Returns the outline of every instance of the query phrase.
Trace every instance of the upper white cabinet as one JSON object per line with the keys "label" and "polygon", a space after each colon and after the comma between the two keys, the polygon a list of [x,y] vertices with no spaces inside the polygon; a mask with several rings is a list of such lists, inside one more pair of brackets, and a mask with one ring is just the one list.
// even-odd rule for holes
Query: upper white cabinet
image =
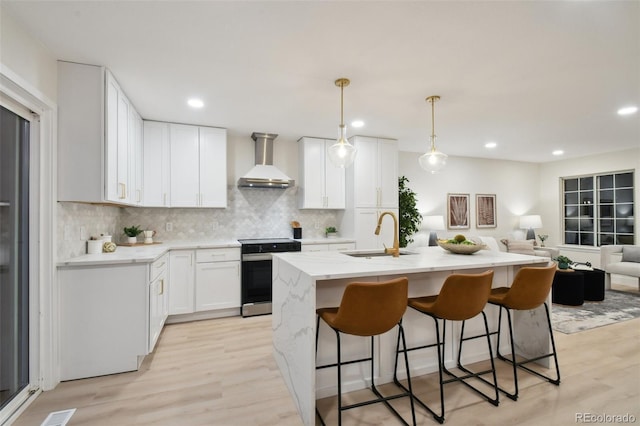
{"label": "upper white cabinet", "polygon": [[171,191],[170,204],[173,207],[227,207],[226,186],[226,129],[205,127],[200,127],[177,124],[169,124],[170,165],[171,176],[170,193]]}
{"label": "upper white cabinet", "polygon": [[108,202],[131,205],[142,197],[142,188],[137,186],[136,178],[142,159],[136,157],[132,138],[136,139],[139,116],[111,73],[103,67],[58,61],[58,200],[63,201],[98,202]]}
{"label": "upper white cabinet", "polygon": [[133,161],[129,161],[130,172],[129,170],[131,192],[130,193],[130,202],[135,205],[142,205],[144,197],[143,189],[144,185],[143,178],[143,120],[134,108],[130,108],[129,131],[129,137],[130,157]]}
{"label": "upper white cabinet", "polygon": [[345,209],[345,170],[339,167],[335,167],[329,160],[326,154],[327,149],[336,141],[316,138],[303,137],[298,141],[299,147],[300,180],[299,185],[299,209]]}
{"label": "upper white cabinet", "polygon": [[354,203],[355,207],[398,209],[398,155],[397,140],[358,136],[354,136],[349,140],[357,149],[357,155],[351,170],[352,178]]}
{"label": "upper white cabinet", "polygon": [[143,195],[143,205],[151,207],[170,207],[170,155],[169,132],[169,123],[163,122],[148,121],[144,120],[144,125],[143,148],[143,186],[144,190]]}

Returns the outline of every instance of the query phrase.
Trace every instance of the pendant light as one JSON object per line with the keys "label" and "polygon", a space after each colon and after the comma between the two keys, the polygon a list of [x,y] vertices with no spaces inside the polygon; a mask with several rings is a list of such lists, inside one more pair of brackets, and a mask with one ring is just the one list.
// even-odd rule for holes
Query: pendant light
{"label": "pendant light", "polygon": [[447,155],[437,150],[435,144],[436,137],[435,132],[434,105],[441,97],[436,95],[434,96],[430,96],[426,98],[427,102],[431,103],[431,108],[432,130],[430,138],[430,151],[419,157],[419,164],[424,170],[429,171],[433,174],[436,174],[446,166]]}
{"label": "pendant light", "polygon": [[340,116],[339,135],[337,141],[328,150],[329,159],[335,166],[343,168],[347,167],[353,163],[357,151],[355,147],[349,143],[346,137],[346,127],[344,123],[343,92],[344,88],[350,84],[350,80],[346,78],[340,78],[335,81],[335,85],[341,88]]}

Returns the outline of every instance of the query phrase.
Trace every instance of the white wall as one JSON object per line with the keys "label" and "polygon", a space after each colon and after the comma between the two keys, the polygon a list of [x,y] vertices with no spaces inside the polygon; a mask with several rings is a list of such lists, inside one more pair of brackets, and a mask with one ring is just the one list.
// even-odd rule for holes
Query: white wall
{"label": "white wall", "polygon": [[[519,216],[526,214],[539,214],[538,198],[539,194],[539,164],[463,157],[449,157],[446,168],[438,174],[433,175],[421,169],[418,163],[420,153],[399,152],[399,174],[407,177],[410,181],[408,185],[417,195],[418,210],[425,215],[441,215],[447,218],[447,193],[462,193],[470,195],[470,230],[450,230],[438,232],[439,237],[459,233],[467,235],[476,235],[504,237],[515,231],[519,231]],[[475,194],[495,194],[497,207],[497,228],[476,228]],[[544,228],[536,231],[546,233],[546,223]]]}
{"label": "white wall", "polygon": [[39,41],[23,30],[19,23],[14,20],[0,4],[0,64],[22,78],[26,82],[49,99],[55,102],[57,98],[57,73],[56,60]]}

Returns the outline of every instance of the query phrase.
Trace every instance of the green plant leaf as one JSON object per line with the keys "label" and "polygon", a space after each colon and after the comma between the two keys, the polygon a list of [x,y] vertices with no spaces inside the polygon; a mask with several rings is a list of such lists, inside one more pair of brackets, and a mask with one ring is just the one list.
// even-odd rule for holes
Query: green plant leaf
{"label": "green plant leaf", "polygon": [[409,179],[404,176],[398,177],[399,193],[399,239],[400,247],[405,248],[409,243],[413,242],[411,236],[419,230],[419,226],[422,220],[422,216],[416,207],[417,203],[416,193],[407,186]]}

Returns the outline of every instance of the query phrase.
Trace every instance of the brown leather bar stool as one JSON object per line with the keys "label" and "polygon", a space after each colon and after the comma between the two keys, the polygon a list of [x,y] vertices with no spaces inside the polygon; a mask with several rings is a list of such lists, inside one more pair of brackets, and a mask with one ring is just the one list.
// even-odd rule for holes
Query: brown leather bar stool
{"label": "brown leather bar stool", "polygon": [[[405,392],[390,396],[383,396],[375,386],[374,365],[374,336],[385,333],[397,325],[399,330],[399,336],[405,348],[405,338],[401,321],[407,306],[408,290],[408,279],[404,277],[383,282],[366,283],[356,282],[347,284],[339,307],[317,309],[316,344],[316,354],[318,345],[318,332],[321,318],[335,331],[337,342],[337,363],[319,366],[315,369],[337,367],[338,385],[338,424],[341,425],[341,411],[381,402],[385,404],[403,424],[409,425],[396,410],[387,401],[409,396],[413,425],[417,424],[411,390],[410,378],[408,378],[408,388]],[[366,361],[371,362],[371,390],[378,398],[342,407],[341,396],[341,366]],[[341,333],[371,338],[371,352],[369,357],[343,362],[341,358],[340,337]],[[323,425],[325,424],[317,408],[316,413]],[[405,353],[405,365],[408,370],[408,358]]]}
{"label": "brown leather bar stool", "polygon": [[[560,385],[560,372],[548,305],[546,301],[552,285],[556,271],[556,264],[552,262],[548,267],[524,267],[519,269],[510,287],[493,288],[488,302],[499,307],[497,350],[497,356],[500,360],[510,363],[513,367],[513,371],[515,391],[511,394],[502,388],[499,389],[514,401],[518,399],[518,388],[517,367],[547,380],[556,385]],[[513,329],[511,315],[511,310],[532,310],[537,308],[544,304],[552,348],[552,352],[544,355],[537,356],[533,358],[516,361]],[[556,370],[556,378],[554,379],[529,368],[525,364],[553,356]],[[511,358],[507,358],[500,353],[500,339],[503,308],[507,314],[511,352]]]}
{"label": "brown leather bar stool", "polygon": [[[494,272],[490,270],[483,273],[475,274],[452,274],[447,277],[438,295],[434,296],[411,298],[407,301],[410,307],[434,319],[436,331],[436,343],[409,348],[402,350],[397,345],[394,380],[397,384],[407,390],[397,379],[397,363],[399,353],[417,350],[435,347],[437,351],[439,370],[440,404],[440,415],[434,411],[415,395],[416,401],[431,414],[439,423],[443,423],[445,419],[444,396],[444,385],[453,382],[461,382],[479,394],[489,402],[497,406],[499,402],[499,396],[489,330],[486,315],[483,310],[489,298]],[[492,369],[479,372],[472,372],[461,364],[461,358],[463,341],[486,337]],[[457,321],[462,321],[457,363],[457,368],[467,374],[458,376],[447,369],[444,364],[446,333],[446,320]],[[464,322],[480,314],[484,317],[485,334],[464,338]],[[495,393],[493,397],[486,394],[470,384],[465,380],[475,378],[494,388]],[[493,384],[481,376],[490,373],[493,377]],[[442,320],[442,339],[440,335],[438,320]],[[447,374],[453,378],[444,380],[443,373]]]}

